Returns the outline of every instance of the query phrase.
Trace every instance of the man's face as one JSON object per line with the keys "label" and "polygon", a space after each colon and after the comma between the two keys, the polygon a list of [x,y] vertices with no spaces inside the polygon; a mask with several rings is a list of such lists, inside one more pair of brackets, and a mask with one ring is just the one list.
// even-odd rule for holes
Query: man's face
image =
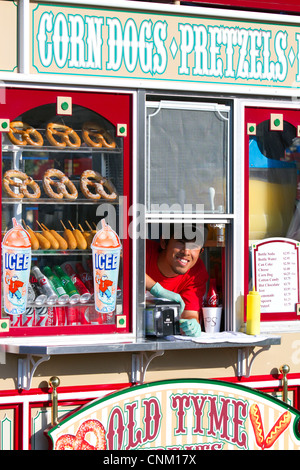
{"label": "man's face", "polygon": [[172,237],[167,243],[163,240],[161,241],[161,245],[164,250],[162,259],[161,259],[164,263],[164,267],[169,270],[170,276],[175,274],[184,274],[195,265],[199,257],[202,247],[192,242],[187,242],[183,240],[176,240]]}

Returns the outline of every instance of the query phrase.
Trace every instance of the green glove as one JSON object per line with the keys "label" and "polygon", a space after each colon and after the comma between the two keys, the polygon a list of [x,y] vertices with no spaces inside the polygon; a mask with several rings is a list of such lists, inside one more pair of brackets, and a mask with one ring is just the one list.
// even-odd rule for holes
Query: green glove
{"label": "green glove", "polygon": [[197,320],[195,319],[181,319],[179,320],[180,326],[186,336],[188,336],[197,337],[201,335],[201,327]]}
{"label": "green glove", "polygon": [[150,293],[155,297],[159,298],[163,298],[176,302],[180,304],[180,314],[184,311],[185,305],[185,304],[181,297],[178,293],[175,293],[164,288],[158,283],[157,283],[150,289]]}

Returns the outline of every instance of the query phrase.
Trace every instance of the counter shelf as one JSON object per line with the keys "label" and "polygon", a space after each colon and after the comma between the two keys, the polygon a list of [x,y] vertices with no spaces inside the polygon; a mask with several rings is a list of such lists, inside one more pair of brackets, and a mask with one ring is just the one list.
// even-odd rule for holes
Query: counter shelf
{"label": "counter shelf", "polygon": [[163,355],[165,351],[184,350],[202,350],[232,348],[237,350],[237,361],[233,366],[237,377],[249,377],[254,358],[264,349],[268,349],[273,345],[281,345],[281,336],[274,335],[257,337],[255,342],[232,342],[198,343],[190,341],[159,339],[155,340],[149,339],[138,339],[134,340],[124,337],[114,338],[115,342],[104,340],[103,336],[99,335],[69,336],[48,336],[46,345],[44,339],[40,337],[20,337],[0,338],[0,350],[4,353],[25,355],[25,358],[18,358],[18,389],[29,390],[31,387],[31,381],[35,371],[40,363],[50,360],[51,356],[78,354],[92,354],[119,353],[123,352],[132,353],[131,382],[136,384],[144,382],[146,370],[153,359]]}
{"label": "counter shelf", "polygon": [[47,256],[63,255],[90,256],[92,255],[92,251],[91,249],[81,250],[78,249],[74,250],[69,249],[67,250],[50,250],[52,249],[46,250],[40,249],[38,250],[32,250],[32,257]]}
{"label": "counter shelf", "polygon": [[2,147],[2,153],[14,152],[18,152],[25,153],[23,152],[43,153],[41,154],[48,153],[59,153],[63,158],[64,153],[68,154],[72,153],[76,154],[77,153],[102,153],[109,154],[122,153],[122,149],[119,147],[112,148],[100,147],[90,147],[86,146],[74,147],[66,147],[44,146],[32,146],[28,145],[24,146],[19,146],[11,144],[3,144]]}
{"label": "counter shelf", "polygon": [[95,200],[84,198],[78,198],[75,200],[65,199],[43,198],[32,199],[30,198],[17,198],[3,197],[2,199],[3,203],[8,204],[21,204],[32,205],[36,206],[38,204],[48,205],[52,204],[57,205],[57,204],[62,205],[93,205],[98,204],[96,205],[105,204],[119,204],[118,198],[112,201],[108,200],[109,199],[102,198]]}

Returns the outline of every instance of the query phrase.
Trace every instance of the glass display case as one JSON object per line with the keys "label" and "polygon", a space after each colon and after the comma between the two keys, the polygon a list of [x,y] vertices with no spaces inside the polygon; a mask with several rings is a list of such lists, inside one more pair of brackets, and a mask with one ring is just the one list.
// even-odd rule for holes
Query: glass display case
{"label": "glass display case", "polygon": [[[7,132],[2,132],[2,238],[12,227],[13,218],[28,232],[31,242],[31,269],[26,311],[20,315],[17,308],[10,314],[4,311],[4,283],[8,284],[11,303],[18,305],[18,285],[13,283],[16,271],[2,281],[2,319],[9,318],[9,331],[2,333],[12,335],[38,335],[86,333],[128,333],[133,327],[129,312],[131,281],[129,272],[131,242],[123,230],[127,222],[126,208],[131,202],[130,181],[130,138],[129,134],[130,98],[126,95],[119,95],[95,93],[65,93],[50,91],[16,89],[7,91],[6,112],[2,115],[7,124]],[[98,278],[94,283],[91,243],[96,232],[100,229],[103,218],[120,237],[122,246],[116,296],[116,308],[112,311],[104,306],[109,303],[108,295],[102,299],[102,313],[95,309],[95,296],[104,295],[101,289],[104,281]]]}

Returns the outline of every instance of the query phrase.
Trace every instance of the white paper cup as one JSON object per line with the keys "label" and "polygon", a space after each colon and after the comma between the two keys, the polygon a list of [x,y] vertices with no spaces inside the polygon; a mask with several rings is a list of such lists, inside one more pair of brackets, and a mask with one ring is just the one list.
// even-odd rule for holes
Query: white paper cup
{"label": "white paper cup", "polygon": [[218,306],[220,307],[202,307],[205,332],[210,333],[220,332],[220,327],[222,310],[222,306]]}

